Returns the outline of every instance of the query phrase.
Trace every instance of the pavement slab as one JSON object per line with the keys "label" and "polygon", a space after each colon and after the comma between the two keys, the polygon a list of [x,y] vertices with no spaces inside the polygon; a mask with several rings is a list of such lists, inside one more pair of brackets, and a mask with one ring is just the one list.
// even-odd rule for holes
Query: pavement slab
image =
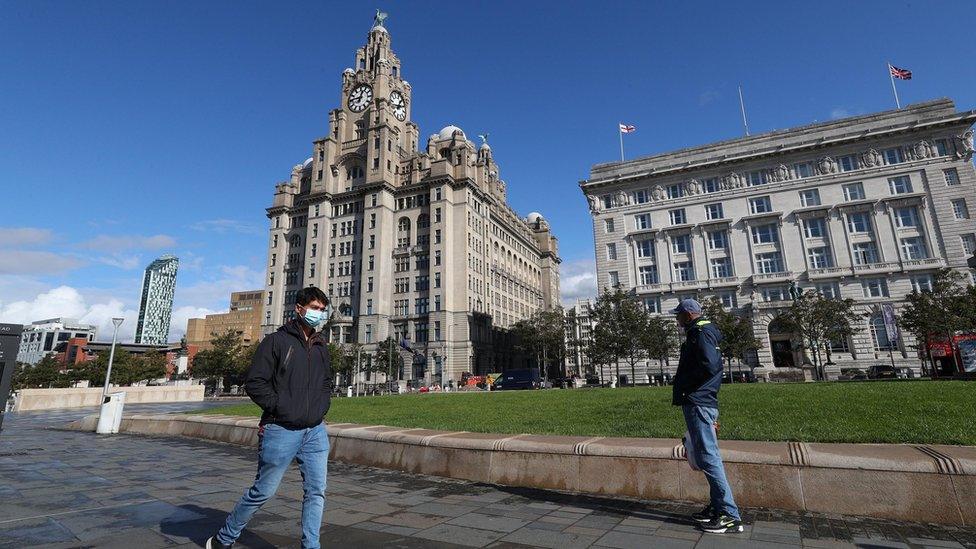
{"label": "pavement slab", "polygon": [[[746,527],[742,534],[703,535],[688,518],[701,504],[601,498],[424,476],[331,462],[322,537],[324,547],[380,547],[449,549],[463,547],[489,547],[498,549],[602,547],[709,548],[909,548],[976,549],[976,528],[899,523],[869,518],[743,508]],[[254,478],[256,463],[255,449],[191,439],[123,435],[107,436],[55,429],[95,410],[75,410],[6,414],[0,441],[0,549],[106,547],[199,547],[220,528],[227,514]],[[300,547],[301,479],[296,467],[287,472],[278,493],[252,520],[235,547],[245,548]],[[213,405],[209,402],[127,406],[127,412],[173,412]]]}

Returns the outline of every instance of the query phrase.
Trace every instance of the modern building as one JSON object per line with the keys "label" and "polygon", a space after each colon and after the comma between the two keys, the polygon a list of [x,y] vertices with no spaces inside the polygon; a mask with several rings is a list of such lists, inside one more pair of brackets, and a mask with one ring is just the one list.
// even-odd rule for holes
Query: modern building
{"label": "modern building", "polygon": [[53,318],[33,322],[29,325],[25,326],[20,335],[21,341],[17,358],[18,362],[34,365],[47,355],[55,353],[57,345],[73,338],[81,338],[87,341],[93,341],[96,336],[96,329],[94,325],[84,324],[75,319],[59,318]]}
{"label": "modern building", "polygon": [[593,314],[593,300],[578,298],[572,306],[564,308],[566,353],[565,362],[565,370],[568,376],[575,374],[581,377],[594,373],[589,359],[584,350],[587,344],[592,340],[593,332],[596,323]]}
{"label": "modern building", "polygon": [[844,367],[891,363],[918,371],[922,366],[910,334],[889,338],[881,309],[886,302],[900,310],[908,293],[930,287],[933,273],[944,266],[968,272],[967,261],[976,248],[976,172],[972,163],[974,111],[957,111],[952,101],[941,99],[894,110],[762,134],[621,162],[595,165],[580,186],[591,207],[599,288],[618,287],[635,292],[651,312],[668,311],[684,296],[714,297],[752,319],[755,334],[764,344],[751,361],[763,373],[804,364],[802,345],[776,322],[778,314],[791,304],[790,285],[818,290],[828,297],[853,298],[864,318],[854,320],[860,331],[851,339],[833,344],[831,376]]}
{"label": "modern building", "polygon": [[145,270],[142,286],[139,314],[135,335],[135,344],[160,345],[167,343],[169,333],[179,259],[172,255],[164,255],[151,263]]}
{"label": "modern building", "polygon": [[[166,358],[166,368],[168,377],[174,374],[180,375],[192,368],[192,361],[199,349],[196,345],[179,343],[158,345],[152,344],[116,343],[116,352],[122,350],[138,357],[150,352],[158,352]],[[112,342],[97,342],[88,340],[84,338],[72,338],[56,346],[55,358],[66,368],[74,368],[94,360],[102,353],[111,353]]]}
{"label": "modern building", "polygon": [[504,335],[498,331],[535,312],[559,305],[559,263],[557,241],[545,219],[536,212],[521,218],[507,202],[506,187],[486,139],[477,147],[460,128],[450,124],[421,142],[420,129],[411,119],[412,91],[386,28],[378,20],[368,33],[366,44],[355,52],[355,64],[341,73],[340,106],[330,112],[327,134],[313,142],[311,157],[293,168],[290,180],[276,186],[273,205],[266,211],[270,222],[267,280],[263,327],[266,334],[294,316],[295,295],[303,286],[316,285],[330,294],[335,309],[332,342],[365,344],[367,358],[378,343],[389,336],[410,342],[423,364],[404,375],[409,378],[441,383],[459,380],[462,372],[495,372],[511,364],[511,347],[495,342]]}
{"label": "modern building", "polygon": [[250,290],[252,291],[232,292],[230,300],[230,308],[228,312],[208,315],[204,318],[194,318],[188,319],[186,330],[186,339],[188,344],[197,346],[201,351],[212,348],[211,341],[214,336],[221,335],[232,332],[238,335],[243,345],[249,345],[257,342],[262,338],[261,323],[265,297],[265,290]]}

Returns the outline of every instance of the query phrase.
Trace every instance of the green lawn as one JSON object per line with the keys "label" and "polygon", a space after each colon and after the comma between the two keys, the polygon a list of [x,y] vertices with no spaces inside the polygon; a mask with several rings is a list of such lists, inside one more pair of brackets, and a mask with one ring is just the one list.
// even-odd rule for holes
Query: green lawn
{"label": "green lawn", "polygon": [[[895,381],[889,382],[724,385],[721,391],[721,439],[780,441],[949,444],[976,445],[976,382]],[[451,394],[424,394],[334,399],[327,421],[479,432],[677,438],[685,431],[679,409],[670,406],[671,387],[643,387],[635,388],[531,391]],[[197,412],[249,416],[260,416],[258,407],[249,403]]]}

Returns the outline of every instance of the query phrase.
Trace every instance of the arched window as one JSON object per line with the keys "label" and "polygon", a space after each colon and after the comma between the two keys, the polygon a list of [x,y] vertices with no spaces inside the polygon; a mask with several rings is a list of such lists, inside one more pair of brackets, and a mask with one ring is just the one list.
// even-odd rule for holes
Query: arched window
{"label": "arched window", "polygon": [[877,351],[887,351],[896,349],[895,343],[888,336],[883,315],[879,313],[871,317],[870,322],[870,327],[875,349]]}
{"label": "arched window", "polygon": [[411,223],[409,217],[401,217],[398,222],[397,229],[398,247],[403,247],[410,246],[411,240]]}
{"label": "arched window", "polygon": [[365,121],[360,120],[355,122],[356,134],[356,139],[362,139],[366,137],[366,130]]}
{"label": "arched window", "polygon": [[417,226],[418,230],[423,229],[429,228],[430,224],[429,217],[427,214],[420,214],[417,220]]}

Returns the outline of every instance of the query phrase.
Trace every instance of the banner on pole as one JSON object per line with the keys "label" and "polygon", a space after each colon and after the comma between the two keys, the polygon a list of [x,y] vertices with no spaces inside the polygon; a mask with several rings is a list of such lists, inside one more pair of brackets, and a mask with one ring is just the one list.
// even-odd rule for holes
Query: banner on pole
{"label": "banner on pole", "polygon": [[886,332],[889,342],[894,343],[899,340],[899,332],[895,316],[893,305],[889,303],[886,303],[881,306]]}

